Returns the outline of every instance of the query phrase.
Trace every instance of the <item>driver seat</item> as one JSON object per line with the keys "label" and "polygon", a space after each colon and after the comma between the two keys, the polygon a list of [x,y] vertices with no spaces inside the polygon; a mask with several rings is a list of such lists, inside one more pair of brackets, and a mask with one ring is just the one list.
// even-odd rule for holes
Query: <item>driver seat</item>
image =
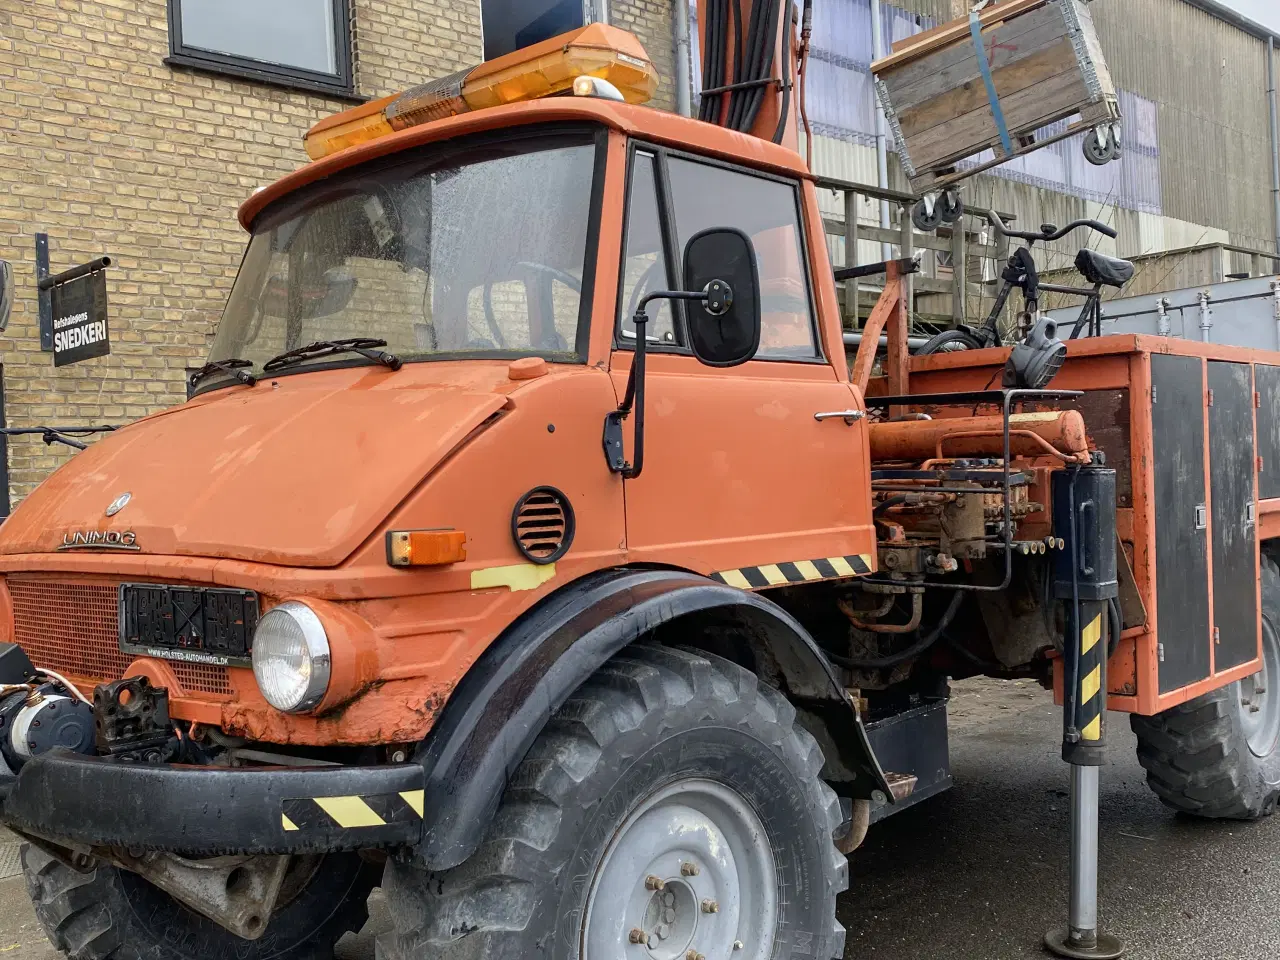
{"label": "driver seat", "polygon": [[1075,268],[1091,283],[1121,288],[1134,276],[1135,268],[1133,262],[1107,256],[1085,247],[1079,251],[1075,261]]}

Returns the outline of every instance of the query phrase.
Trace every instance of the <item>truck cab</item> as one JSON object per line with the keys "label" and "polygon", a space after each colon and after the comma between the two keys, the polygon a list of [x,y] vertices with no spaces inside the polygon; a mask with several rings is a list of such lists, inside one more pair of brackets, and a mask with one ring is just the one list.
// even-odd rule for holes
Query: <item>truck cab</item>
{"label": "truck cab", "polygon": [[[793,583],[846,582],[875,568],[864,406],[850,380],[813,184],[797,154],[781,146],[625,101],[651,93],[653,69],[632,37],[598,26],[484,66],[457,85],[455,107],[482,86],[558,76],[555,56],[603,58],[620,70],[596,69],[590,84],[492,105],[383,130],[374,120],[405,115],[391,98],[320,123],[307,140],[314,162],[251,196],[238,213],[251,238],[204,366],[190,373],[188,402],[114,431],[43,483],[0,529],[4,635],[19,662],[0,723],[49,726],[49,705],[61,710],[57,737],[3,738],[8,788],[3,819],[31,842],[31,875],[59,877],[36,889],[37,908],[54,931],[69,918],[53,887],[70,881],[181,913],[183,929],[211,927],[218,949],[263,951],[301,931],[342,934],[382,865],[417,847],[434,870],[474,862],[516,765],[555,711],[618,651],[679,614],[783,638],[773,669],[839,712],[850,744],[866,740],[848,696],[790,615],[744,591]],[[718,937],[732,943],[791,908],[775,900],[765,859],[753,865],[754,894],[732,893],[718,834],[707,832],[701,855],[664,866],[689,925],[723,900]],[[827,846],[843,815],[829,787],[811,778],[797,794],[770,796],[811,815]],[[767,725],[790,745],[780,784],[817,756],[808,736],[769,699]],[[698,700],[741,687],[738,710],[758,709],[751,675],[726,660],[695,685]],[[734,847],[759,827],[757,815],[716,787],[697,803],[729,806]],[[843,886],[833,848],[804,866],[825,890]],[[864,795],[885,784],[868,750],[852,749]],[[111,921],[141,943],[160,935],[134,914]],[[333,887],[339,908],[317,922],[312,895]],[[105,943],[54,939],[73,956],[96,956]],[[663,670],[706,670],[708,661],[679,653]],[[396,940],[391,953],[417,956],[417,946]]]}

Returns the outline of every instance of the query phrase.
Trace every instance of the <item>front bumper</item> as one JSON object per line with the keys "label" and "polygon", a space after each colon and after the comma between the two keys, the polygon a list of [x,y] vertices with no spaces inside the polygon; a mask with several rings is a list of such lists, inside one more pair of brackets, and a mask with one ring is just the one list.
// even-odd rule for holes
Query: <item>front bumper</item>
{"label": "front bumper", "polygon": [[424,769],[416,763],[362,767],[274,767],[240,768],[129,764],[58,752],[30,759],[17,775],[0,779],[0,821],[17,831],[73,848],[114,847],[169,851],[202,857],[229,854],[300,854],[388,847],[419,842],[422,832]]}

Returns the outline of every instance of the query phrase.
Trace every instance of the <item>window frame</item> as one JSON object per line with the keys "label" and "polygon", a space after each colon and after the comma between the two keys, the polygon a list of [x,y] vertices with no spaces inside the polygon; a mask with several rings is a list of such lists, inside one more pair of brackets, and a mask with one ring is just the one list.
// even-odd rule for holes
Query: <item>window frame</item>
{"label": "window frame", "polygon": [[[598,251],[603,212],[604,184],[608,159],[608,128],[596,123],[560,122],[483,132],[453,139],[436,141],[366,162],[280,197],[262,209],[249,226],[250,239],[294,204],[304,204],[310,196],[332,188],[334,178],[376,177],[382,171],[411,162],[423,151],[434,149],[460,153],[493,144],[579,139],[593,150],[592,180],[584,249],[584,261],[576,333],[570,354],[552,360],[539,350],[466,350],[443,352],[430,356],[405,359],[405,365],[412,364],[467,360],[509,361],[526,357],[542,357],[548,364],[587,365],[599,258]],[[342,355],[330,360],[307,363],[272,372],[271,378],[349,367],[373,365],[371,361],[357,355]],[[215,376],[199,383],[191,397],[239,383],[229,375]],[[555,143],[550,141],[544,149],[555,149]],[[223,303],[224,314],[229,300]],[[531,146],[531,153],[540,147]]]}
{"label": "window frame", "polygon": [[[815,357],[752,357],[761,362],[830,365],[825,353],[818,317],[811,265],[808,256],[809,244],[799,181],[793,178],[682,150],[669,148],[633,138],[629,143],[627,176],[621,252],[625,259],[630,216],[635,156],[640,151],[654,155],[655,179],[660,226],[666,253],[667,269],[676,289],[684,289],[683,267],[667,160],[673,158],[715,167],[755,178],[781,184],[791,189],[795,207],[799,252],[807,297],[810,327],[815,349]],[[691,356],[693,351],[687,345],[687,303],[676,301],[671,304],[676,344],[648,344],[648,352],[668,353]],[[634,350],[634,344],[622,336],[624,284],[625,278],[619,270],[618,304],[615,310],[613,349],[618,350]]]}
{"label": "window frame", "polygon": [[[682,281],[672,239],[675,235],[674,217],[666,176],[666,149],[634,140],[629,144],[619,268],[618,294],[614,314],[614,349],[634,349],[634,342],[625,337],[623,331],[626,289],[625,265],[635,182],[634,173],[638,154],[644,153],[652,156],[654,167],[654,184],[663,258],[668,278],[677,289]],[[647,352],[674,353],[684,355],[692,355],[687,343],[685,304],[681,301],[670,301],[670,306],[675,343],[647,343]]]}
{"label": "window frame", "polygon": [[245,79],[287,88],[325,94],[338,99],[364,102],[365,98],[356,95],[354,87],[354,62],[350,25],[350,0],[328,0],[333,21],[338,73],[332,74],[189,46],[182,39],[182,0],[167,0],[169,55],[163,59],[165,65],[183,67]]}

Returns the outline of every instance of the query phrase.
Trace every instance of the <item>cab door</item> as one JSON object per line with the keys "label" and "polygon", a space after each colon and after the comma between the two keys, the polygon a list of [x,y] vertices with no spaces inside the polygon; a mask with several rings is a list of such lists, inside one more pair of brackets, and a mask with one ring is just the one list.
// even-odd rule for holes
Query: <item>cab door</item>
{"label": "cab door", "polygon": [[762,337],[757,359],[733,368],[703,366],[685,347],[685,317],[681,304],[652,303],[646,332],[648,357],[644,466],[640,476],[624,482],[630,560],[686,566],[744,588],[869,573],[874,540],[869,519],[866,420],[816,419],[815,415],[861,408],[859,396],[821,355],[805,258],[797,182],[642,146],[633,151],[619,313],[611,370],[620,396],[624,392],[637,334],[630,318],[642,295],[661,289],[681,289],[680,254],[688,240],[703,229],[734,226],[753,239],[761,279]]}

